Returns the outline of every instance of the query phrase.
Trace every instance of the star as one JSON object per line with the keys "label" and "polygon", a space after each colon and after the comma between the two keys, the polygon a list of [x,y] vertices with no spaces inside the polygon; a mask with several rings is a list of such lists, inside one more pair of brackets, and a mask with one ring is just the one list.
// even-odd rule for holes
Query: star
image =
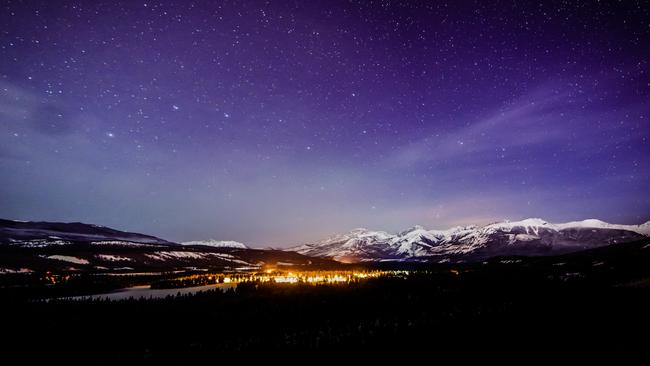
{"label": "star", "polygon": [[[345,229],[360,220],[378,228],[410,226],[416,221],[443,227],[446,220],[465,224],[468,217],[547,215],[549,220],[588,216],[650,219],[650,201],[640,196],[650,187],[650,109],[647,73],[650,33],[647,11],[636,11],[634,2],[609,2],[606,6],[559,1],[552,11],[531,2],[508,8],[489,0],[477,10],[462,0],[438,6],[425,1],[371,3],[360,1],[266,4],[166,1],[162,5],[145,0],[117,5],[90,1],[45,13],[40,1],[4,2],[0,15],[5,40],[0,42],[0,157],[5,171],[0,176],[0,197],[25,197],[24,201],[0,206],[0,218],[23,213],[35,218],[45,215],[89,219],[88,212],[100,212],[121,227],[149,230],[174,239],[220,235],[287,244],[303,239],[304,234]],[[89,199],[70,182],[66,172],[88,172],[87,185],[111,187]],[[301,228],[300,234],[285,226],[296,212],[312,212],[314,226]],[[125,205],[105,205],[127,199],[138,216],[105,211]],[[49,179],[32,179],[21,166],[11,164],[15,156]],[[447,207],[439,221],[423,212],[440,205]],[[581,200],[560,197],[566,188],[584,195]],[[189,180],[197,187],[188,195],[177,194]],[[110,177],[86,168],[108,166]],[[141,193],[156,189],[155,205]],[[241,229],[254,218],[260,222],[249,232]],[[110,26],[96,21],[97,13],[112,21]],[[215,225],[195,229],[208,216]],[[278,210],[259,210],[259,202]],[[68,212],[69,202],[84,202]],[[145,227],[155,218],[160,227]],[[127,178],[130,184],[109,184]],[[53,157],[62,169],[52,168]]]}

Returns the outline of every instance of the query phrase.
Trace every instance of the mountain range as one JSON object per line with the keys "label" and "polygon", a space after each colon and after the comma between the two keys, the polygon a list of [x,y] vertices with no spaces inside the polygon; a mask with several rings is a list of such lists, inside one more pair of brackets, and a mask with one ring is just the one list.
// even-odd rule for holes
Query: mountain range
{"label": "mountain range", "polygon": [[285,249],[252,249],[239,242],[211,240],[176,243],[149,235],[121,231],[102,226],[82,223],[26,222],[0,219],[0,273],[43,271],[84,271],[120,273],[125,272],[207,270],[253,270],[268,266],[331,266],[339,262],[417,261],[438,263],[476,261],[498,256],[518,255],[537,256],[561,254],[639,240],[650,236],[650,221],[640,225],[616,225],[593,219],[557,224],[553,224],[541,219],[528,219],[520,221],[506,221],[483,226],[460,226],[444,230],[427,230],[420,226],[415,226],[396,234],[365,229],[357,229],[319,241]]}
{"label": "mountain range", "polygon": [[207,246],[221,248],[230,248],[249,249],[246,245],[240,242],[228,240],[220,240],[208,239],[210,240],[189,241],[180,243],[183,245],[197,246]]}
{"label": "mountain range", "polygon": [[162,272],[177,271],[243,271],[256,270],[266,266],[293,266],[336,265],[334,261],[328,259],[314,258],[288,251],[251,249],[240,243],[231,241],[193,241],[180,244],[149,235],[121,231],[102,226],[82,223],[28,222],[0,219],[0,274],[39,272],[97,272],[113,274]]}
{"label": "mountain range", "polygon": [[616,225],[593,219],[555,224],[536,218],[517,221],[505,221],[482,226],[459,226],[444,230],[427,230],[420,226],[415,226],[396,234],[391,234],[384,231],[374,231],[363,228],[355,229],[347,233],[332,236],[324,240],[287,249],[309,256],[329,258],[344,262],[409,260],[442,262],[453,261],[473,261],[501,255],[521,255],[530,256],[559,254],[594,248],[611,244],[635,241],[650,235],[650,221],[640,225]]}

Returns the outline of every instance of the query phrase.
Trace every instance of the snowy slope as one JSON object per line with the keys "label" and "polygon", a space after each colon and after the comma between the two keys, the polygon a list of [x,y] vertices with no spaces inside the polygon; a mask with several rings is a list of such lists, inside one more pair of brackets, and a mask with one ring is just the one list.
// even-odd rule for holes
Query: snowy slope
{"label": "snowy slope", "polygon": [[177,244],[150,235],[121,231],[102,226],[77,222],[70,223],[48,222],[31,222],[8,220],[0,219],[0,244],[24,245],[27,246],[40,247],[50,245],[61,245],[73,243],[120,242],[135,244],[168,245],[175,245]]}
{"label": "snowy slope", "polygon": [[244,244],[236,241],[222,241],[211,239],[209,240],[189,241],[180,243],[183,245],[198,245],[214,247],[219,248],[232,248],[245,249],[249,248]]}
{"label": "snowy slope", "polygon": [[559,229],[578,228],[598,228],[607,229],[626,230],[635,232],[646,236],[650,236],[650,221],[640,225],[628,225],[610,224],[600,220],[594,219],[589,219],[587,220],[570,222],[558,225]]}
{"label": "snowy slope", "polygon": [[148,235],[120,231],[102,226],[82,223],[22,222],[0,219],[0,274],[60,272],[79,272],[122,273],[126,272],[145,273],[155,273],[173,271],[206,271],[210,270],[247,271],[256,270],[265,265],[304,266],[314,264],[335,264],[327,259],[309,257],[287,251],[249,249],[242,243],[231,241],[218,241],[214,240],[187,242],[182,245]]}
{"label": "snowy slope", "polygon": [[357,261],[427,259],[428,260],[455,258],[460,260],[478,258],[484,258],[497,255],[543,255],[568,252],[597,247],[615,243],[637,240],[650,235],[650,222],[640,225],[616,225],[593,219],[566,223],[553,224],[539,218],[532,218],[519,221],[506,221],[483,226],[456,227],[445,230],[427,230],[420,226],[415,226],[396,234],[365,229],[356,229],[344,234],[336,235],[319,242],[307,244],[287,249],[306,255],[331,258],[345,262]]}

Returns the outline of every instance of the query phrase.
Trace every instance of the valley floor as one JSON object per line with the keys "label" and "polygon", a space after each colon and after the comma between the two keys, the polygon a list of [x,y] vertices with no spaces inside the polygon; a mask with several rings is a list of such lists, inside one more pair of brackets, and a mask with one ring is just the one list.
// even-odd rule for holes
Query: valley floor
{"label": "valley floor", "polygon": [[[492,262],[453,268],[449,267],[420,268],[405,276],[386,276],[341,285],[319,284],[240,283],[236,289],[206,292],[162,299],[118,301],[24,301],[5,299],[2,303],[4,339],[1,343],[3,357],[18,355],[23,359],[38,358],[101,362],[118,361],[146,361],[187,362],[199,360],[212,361],[236,354],[240,357],[281,355],[288,357],[305,353],[335,355],[406,357],[503,358],[515,360],[516,355],[535,359],[569,354],[583,359],[604,356],[624,357],[641,353],[647,345],[647,331],[650,325],[650,289],[647,285],[649,276],[645,246],[636,245],[633,255],[603,251],[555,258],[496,259]],[[602,262],[605,254],[611,262]]]}

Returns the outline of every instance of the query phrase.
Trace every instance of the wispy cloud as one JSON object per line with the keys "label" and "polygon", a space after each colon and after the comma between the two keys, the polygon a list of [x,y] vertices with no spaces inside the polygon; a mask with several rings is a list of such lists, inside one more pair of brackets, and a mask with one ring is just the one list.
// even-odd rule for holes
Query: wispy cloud
{"label": "wispy cloud", "polygon": [[458,123],[462,126],[448,133],[436,133],[432,131],[429,135],[397,151],[390,159],[391,165],[406,166],[424,162],[443,162],[465,155],[504,151],[514,147],[529,145],[534,145],[561,140],[567,136],[567,126],[560,119],[562,111],[572,108],[570,104],[571,94],[549,83],[505,106],[492,111],[484,117],[474,122]]}

